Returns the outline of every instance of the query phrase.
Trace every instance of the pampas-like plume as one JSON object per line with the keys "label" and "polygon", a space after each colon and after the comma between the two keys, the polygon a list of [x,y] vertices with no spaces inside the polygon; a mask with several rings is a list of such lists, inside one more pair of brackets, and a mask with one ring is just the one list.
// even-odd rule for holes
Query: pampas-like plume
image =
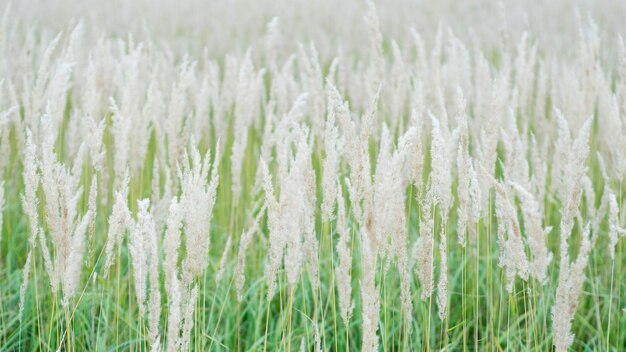
{"label": "pampas-like plume", "polygon": [[[471,173],[470,169],[472,165],[469,150],[469,138],[466,111],[465,113],[466,103],[460,87],[457,87],[457,107],[460,115],[457,119],[458,123],[459,137],[457,156],[458,186],[457,190],[458,196],[458,214],[457,227],[458,241],[461,246],[465,248],[465,237],[471,210],[470,199],[470,181]],[[470,229],[472,224],[470,223]]]}
{"label": "pampas-like plume", "polygon": [[[159,280],[159,259],[158,234],[155,222],[151,215],[145,220],[141,218],[148,214],[138,213],[138,224],[143,227],[142,222],[145,221],[145,230],[148,235],[147,241],[148,257],[148,263],[150,290],[148,320],[148,334],[151,346],[153,351],[158,351],[160,346],[159,327],[161,308],[161,296]],[[144,210],[140,208],[140,211]]]}
{"label": "pampas-like plume", "polygon": [[345,114],[347,110],[340,99],[337,99],[337,95],[330,91],[328,93],[328,117],[325,124],[324,139],[324,147],[326,155],[322,166],[323,174],[322,178],[323,200],[321,208],[323,221],[327,221],[332,219],[337,190],[336,180],[340,161],[341,151],[343,143],[340,139],[338,130],[336,124],[337,115],[341,114]]}
{"label": "pampas-like plume", "polygon": [[[342,114],[340,120],[344,136],[347,144],[345,149],[348,163],[350,167],[350,179],[347,183],[352,211],[354,217],[360,228],[367,227],[368,235],[373,236],[371,240],[376,241],[375,234],[371,232],[372,219],[373,195],[371,175],[371,168],[369,150],[369,142],[371,135],[373,126],[373,120],[378,100],[378,94],[372,102],[368,111],[363,116],[360,132],[355,122],[351,120],[349,114]],[[335,88],[335,95],[340,99],[338,92],[337,93]],[[375,246],[376,242],[371,245]]]}
{"label": "pampas-like plume", "polygon": [[431,156],[432,171],[430,177],[429,197],[432,197],[432,201],[433,205],[439,205],[441,209],[442,226],[441,231],[439,249],[441,261],[440,272],[437,287],[437,303],[439,310],[439,316],[442,320],[447,317],[448,288],[447,249],[446,233],[445,229],[448,212],[452,204],[452,180],[450,167],[451,165],[451,154],[449,150],[449,145],[444,131],[438,120],[433,114],[429,112],[432,125],[432,133]]}
{"label": "pampas-like plume", "polygon": [[152,192],[151,196],[152,210],[156,223],[157,229],[162,229],[166,221],[168,209],[171,204],[173,189],[171,174],[169,168],[165,167],[165,178],[163,194],[161,194],[161,190],[160,181],[161,179],[158,159],[155,159],[154,162],[152,176]]}
{"label": "pampas-like plume", "polygon": [[457,192],[459,203],[457,214],[457,231],[459,244],[465,248],[465,235],[469,229],[471,243],[475,240],[474,227],[480,216],[480,204],[481,200],[480,187],[469,149],[470,140],[467,116],[467,103],[460,86],[456,86],[456,107],[458,115],[456,119],[457,123],[458,144],[456,161],[458,180]]}
{"label": "pampas-like plume", "polygon": [[612,192],[609,197],[609,252],[612,259],[615,259],[615,248],[619,239],[618,235],[626,236],[626,229],[620,227],[619,222],[619,206],[615,195]]}
{"label": "pampas-like plume", "polygon": [[510,294],[512,291],[516,275],[526,281],[528,277],[529,265],[525,251],[519,222],[517,218],[515,206],[511,198],[509,189],[489,175],[483,167],[483,173],[491,180],[496,192],[496,208],[497,228],[498,244],[500,252],[499,261],[499,266],[506,269],[507,281],[506,289]]}
{"label": "pampas-like plume", "polygon": [[232,190],[233,202],[237,204],[242,190],[241,181],[241,174],[243,159],[248,141],[248,130],[258,115],[258,108],[262,85],[262,76],[264,72],[255,73],[250,53],[248,50],[240,68],[235,106],[235,120],[234,129],[237,137],[232,145],[231,162]]}
{"label": "pampas-like plume", "polygon": [[97,206],[98,190],[98,180],[97,175],[93,175],[92,181],[88,197],[88,210],[92,215],[87,229],[88,235],[88,257],[92,259],[95,255],[96,235]]}
{"label": "pampas-like plume", "polygon": [[586,266],[591,245],[589,238],[590,225],[586,226],[581,244],[581,248],[575,263],[570,263],[569,256],[569,241],[580,203],[582,191],[582,180],[586,169],[585,164],[589,148],[589,138],[591,118],[583,126],[570,148],[563,166],[563,189],[569,190],[568,194],[564,194],[564,207],[560,225],[560,270],[555,304],[552,310],[554,345],[558,352],[567,351],[573,342],[574,336],[571,332],[571,324],[578,302],[580,291],[585,280],[584,270]]}
{"label": "pampas-like plume", "polygon": [[168,300],[168,317],[167,340],[166,350],[169,352],[175,352],[179,350],[180,342],[180,330],[183,319],[181,310],[182,300],[182,295],[181,284],[176,275],[173,275],[169,285],[167,286]]}
{"label": "pampas-like plume", "polygon": [[469,230],[470,236],[470,243],[474,244],[476,241],[477,233],[475,225],[479,222],[481,215],[482,210],[481,205],[481,201],[483,197],[479,179],[473,163],[470,163],[469,170],[469,192],[470,208],[469,206],[470,224],[472,225]]}
{"label": "pampas-like plume", "polygon": [[368,32],[369,55],[368,56],[368,66],[365,73],[364,92],[363,98],[366,103],[377,99],[374,97],[380,94],[380,86],[384,78],[385,63],[383,49],[383,40],[379,22],[378,13],[375,3],[370,0],[366,1],[367,9],[364,19]]}
{"label": "pampas-like plume", "polygon": [[194,284],[186,297],[187,299],[182,302],[183,319],[182,326],[182,333],[180,347],[180,351],[189,351],[189,344],[191,332],[194,324],[194,314],[196,302],[198,298],[198,286]]}
{"label": "pampas-like plume", "polygon": [[[193,281],[188,279],[180,280],[178,262],[181,231],[182,222],[184,217],[183,209],[175,196],[170,203],[170,212],[167,221],[167,227],[164,241],[165,253],[164,268],[165,272],[167,300],[168,300],[168,315],[167,338],[166,350],[169,352],[178,351],[185,351],[189,350],[189,344],[190,334],[193,327],[193,318],[198,292],[197,286]],[[153,334],[153,349],[160,344],[158,334],[155,340]],[[153,318],[157,316],[157,307],[153,306],[150,310],[154,309]],[[159,296],[154,296],[154,303],[156,306],[156,299],[161,297],[159,292]],[[158,322],[155,320],[153,327],[158,327]]]}
{"label": "pampas-like plume", "polygon": [[[459,205],[458,206],[457,228],[458,242],[464,248],[466,244],[466,232],[467,232],[470,207],[469,191],[470,183],[470,171],[471,163],[466,152],[466,148],[463,146],[463,142],[460,142],[459,145],[457,157],[458,181],[458,189],[457,187]],[[470,228],[472,227],[470,223]]]}
{"label": "pampas-like plume", "polygon": [[[46,135],[42,143],[42,158],[41,167],[43,195],[45,199],[46,221],[54,251],[49,250],[46,237],[42,229],[39,233],[39,237],[46,270],[50,279],[51,287],[56,292],[62,285],[63,297],[63,304],[66,308],[69,301],[77,291],[80,274],[82,268],[86,233],[94,215],[93,209],[89,209],[81,218],[78,214],[78,203],[83,194],[83,190],[80,184],[82,173],[82,157],[85,151],[84,144],[80,147],[74,162],[74,167],[70,169],[58,161],[54,148],[54,135]],[[51,120],[48,114],[43,116],[42,121],[44,128],[50,128]],[[90,193],[91,198],[96,197],[96,178],[93,178]],[[95,204],[93,198],[89,203]]]}
{"label": "pampas-like plume", "polygon": [[[315,183],[315,176],[311,162],[311,145],[307,128],[297,125],[286,133],[287,139],[278,152],[278,178],[280,182],[280,195],[276,198],[271,176],[265,162],[261,161],[262,174],[264,178],[264,187],[268,216],[268,226],[270,231],[269,252],[270,258],[265,271],[268,282],[268,300],[273,296],[275,275],[284,257],[284,263],[289,285],[293,287],[299,278],[303,264],[306,260],[314,289],[317,290],[318,280],[317,266],[318,244],[315,234],[315,210],[316,206]],[[292,141],[296,144],[295,155],[290,159]],[[290,111],[286,119],[294,116]]]}
{"label": "pampas-like plume", "polygon": [[546,242],[546,238],[551,230],[551,227],[544,228],[542,224],[543,218],[540,206],[534,196],[519,184],[512,182],[511,184],[516,191],[521,201],[521,205],[524,218],[525,230],[529,247],[533,256],[533,260],[529,264],[529,273],[541,283],[545,283],[547,278],[547,270],[553,256],[547,247]]}
{"label": "pampas-like plume", "polygon": [[361,266],[362,274],[360,283],[361,289],[362,313],[362,339],[361,350],[367,352],[374,352],[378,351],[379,340],[377,333],[380,315],[380,297],[379,290],[375,281],[376,271],[376,261],[377,255],[372,249],[370,242],[370,238],[363,227],[361,230],[361,246],[362,250],[361,257]]}
{"label": "pampas-like plume", "polygon": [[94,177],[91,183],[88,201],[89,205],[88,210],[81,221],[76,227],[73,234],[68,261],[65,269],[63,283],[64,302],[67,306],[67,301],[77,293],[83,261],[85,242],[85,238],[89,227],[93,222],[95,218],[95,208],[97,193],[97,178]]}
{"label": "pampas-like plume", "polygon": [[129,177],[127,172],[120,184],[121,188],[115,192],[113,208],[108,220],[109,225],[107,237],[107,241],[105,247],[105,263],[103,269],[103,276],[106,277],[113,262],[115,257],[114,252],[115,248],[119,247],[121,243],[123,235],[132,228],[132,221],[130,213],[127,203]]}
{"label": "pampas-like plume", "polygon": [[146,301],[148,294],[148,282],[150,289],[148,312],[148,335],[152,348],[158,350],[160,345],[159,331],[159,327],[161,308],[161,297],[159,281],[159,257],[158,240],[155,222],[150,209],[150,203],[149,199],[140,199],[138,203],[137,221],[133,223],[129,241],[129,253],[132,264],[136,298],[139,308],[140,317],[144,316],[146,308]]}
{"label": "pampas-like plume", "polygon": [[37,170],[38,170],[37,150],[30,129],[26,129],[26,142],[24,154],[23,171],[23,178],[25,186],[24,192],[21,196],[22,206],[23,210],[26,215],[30,226],[29,245],[29,250],[26,261],[24,265],[22,283],[20,289],[19,316],[20,321],[22,320],[24,307],[25,295],[28,282],[33,251],[36,249],[37,243],[36,239],[40,230],[39,226],[39,222],[37,190],[40,182],[40,175]]}
{"label": "pampas-like plume", "polygon": [[129,238],[129,253],[132,264],[135,290],[136,297],[139,308],[140,316],[143,317],[145,310],[145,304],[147,296],[148,272],[150,261],[150,237],[156,236],[153,220],[149,211],[150,203],[148,199],[138,200],[137,221],[133,223],[132,229]]}
{"label": "pampas-like plume", "polygon": [[[420,107],[412,109],[410,117],[411,123],[411,127],[416,129],[414,144],[413,142],[413,150],[410,154],[410,161],[411,165],[408,171],[409,176],[412,183],[419,187],[421,186],[421,178],[424,166],[424,156],[422,136],[423,132],[423,106]],[[423,103],[419,104],[423,105]]]}
{"label": "pampas-like plume", "polygon": [[337,231],[339,238],[337,245],[337,253],[339,257],[339,265],[335,268],[338,291],[339,301],[341,316],[346,327],[352,314],[353,307],[352,298],[352,289],[350,272],[352,264],[352,259],[349,245],[351,239],[346,217],[345,202],[343,195],[341,184],[337,180]]}
{"label": "pampas-like plume", "polygon": [[[181,228],[184,214],[177,197],[173,197],[170,204],[164,240],[165,256],[164,261],[165,283],[166,292],[170,295],[170,290],[176,285],[180,285],[177,280],[179,253],[179,249],[181,242]],[[179,293],[172,293],[175,295],[180,295],[180,291]]]}
{"label": "pampas-like plume", "polygon": [[451,165],[450,146],[440,123],[438,119],[433,114],[429,112],[432,125],[431,159],[432,169],[430,177],[431,183],[432,196],[435,204],[439,204],[445,217],[452,204],[452,188]]}
{"label": "pampas-like plume", "polygon": [[555,191],[559,199],[563,202],[569,193],[565,184],[568,181],[565,174],[566,172],[567,162],[571,145],[571,135],[567,121],[559,109],[554,109],[558,124],[558,136],[556,141],[551,172],[552,190]]}
{"label": "pampas-like plume", "polygon": [[158,350],[160,345],[159,331],[159,327],[161,308],[161,297],[159,281],[159,257],[158,240],[155,222],[150,209],[150,203],[149,199],[138,200],[137,220],[133,225],[130,235],[129,248],[130,258],[132,262],[135,290],[140,316],[143,317],[146,309],[146,305],[148,282],[150,287],[148,306],[148,337],[153,350]]}
{"label": "pampas-like plume", "polygon": [[[272,179],[267,166],[263,160],[260,160],[260,167],[264,180],[263,187],[265,194],[265,202],[268,214],[269,242],[269,260],[265,268],[265,275],[268,282],[268,301],[273,296],[275,288],[275,282],[276,274],[280,266],[286,241],[284,237],[283,226],[281,223],[281,216],[280,212],[282,207],[280,207],[274,195],[274,188],[272,183]],[[293,266],[295,263],[291,263]]]}
{"label": "pampas-like plume", "polygon": [[104,147],[102,142],[102,138],[104,133],[105,123],[105,119],[100,120],[100,122],[96,124],[92,117],[86,118],[87,138],[87,145],[92,165],[96,171],[100,171],[102,167],[105,157]]}
{"label": "pampas-like plume", "polygon": [[440,258],[441,263],[439,277],[437,287],[437,295],[436,300],[438,308],[438,314],[440,319],[443,320],[447,318],[448,312],[448,275],[447,252],[447,243],[446,236],[445,225],[441,227],[440,236],[440,242],[439,246]]}
{"label": "pampas-like plume", "polygon": [[567,241],[562,239],[567,236],[561,235],[561,263],[555,304],[552,309],[552,313],[554,345],[557,352],[562,352],[567,351],[572,344],[574,339],[574,335],[571,331],[571,326],[577,306],[582,287],[585,281],[585,277],[584,270],[587,265],[591,248],[590,235],[590,226],[588,224],[583,231],[581,244],[579,252],[575,262],[570,263],[569,258]]}
{"label": "pampas-like plume", "polygon": [[111,132],[115,140],[114,147],[115,145],[114,176],[115,185],[120,185],[125,179],[126,174],[128,170],[129,140],[132,120],[129,116],[123,116],[123,113],[113,98],[110,99],[112,115],[112,123]]}
{"label": "pampas-like plume", "polygon": [[375,175],[373,206],[376,211],[372,213],[373,223],[373,229],[380,252],[383,257],[387,254],[389,260],[395,259],[400,276],[401,288],[401,296],[404,315],[408,322],[412,314],[412,305],[410,287],[410,272],[407,251],[408,239],[405,210],[405,190],[412,178],[411,173],[413,165],[409,165],[408,155],[413,151],[412,146],[417,134],[415,129],[411,128],[399,139],[397,148],[392,154],[390,133],[384,125],[383,130]]}
{"label": "pampas-like plume", "polygon": [[179,173],[179,177],[182,187],[182,192],[180,204],[184,211],[183,223],[185,228],[187,256],[183,264],[184,280],[189,281],[203,274],[207,265],[210,242],[210,233],[212,213],[216,198],[216,191],[219,180],[218,169],[220,157],[219,150],[216,150],[211,172],[210,183],[208,180],[210,156],[209,151],[202,160],[199,150],[194,148],[191,152],[192,166],[189,162],[189,158],[185,157],[186,161]]}
{"label": "pampas-like plume", "polygon": [[431,212],[431,205],[428,196],[426,201],[422,208],[422,213],[419,231],[420,235],[414,244],[412,251],[412,255],[418,279],[421,285],[421,297],[423,301],[432,295],[434,283],[434,240],[434,219]]}

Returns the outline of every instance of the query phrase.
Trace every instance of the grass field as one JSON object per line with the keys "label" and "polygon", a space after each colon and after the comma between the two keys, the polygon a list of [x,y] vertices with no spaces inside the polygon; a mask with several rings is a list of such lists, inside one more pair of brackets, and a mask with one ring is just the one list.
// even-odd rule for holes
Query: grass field
{"label": "grass field", "polygon": [[[432,351],[626,351],[626,217],[623,210],[626,169],[626,56],[621,5],[605,0],[576,11],[558,0],[551,9],[479,1],[493,19],[440,5],[371,2],[266,4],[237,1],[232,4],[162,1],[162,14],[140,1],[116,8],[88,1],[75,9],[66,1],[55,6],[31,0],[6,8],[0,32],[0,351]],[[561,18],[550,17],[554,9],[563,9]],[[249,19],[237,28],[238,15]],[[213,23],[200,16],[211,12]]]}

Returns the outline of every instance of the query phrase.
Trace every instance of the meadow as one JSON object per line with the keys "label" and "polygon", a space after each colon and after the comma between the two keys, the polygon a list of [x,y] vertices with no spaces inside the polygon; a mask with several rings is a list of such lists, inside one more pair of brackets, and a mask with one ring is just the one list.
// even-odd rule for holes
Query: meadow
{"label": "meadow", "polygon": [[412,3],[401,0],[386,2],[225,1],[85,2],[27,0],[16,4],[1,4],[0,51],[0,351],[626,351],[626,217],[624,209],[626,165],[626,86],[625,5],[607,0],[592,3],[556,1],[543,8],[535,2],[471,0],[463,5]]}

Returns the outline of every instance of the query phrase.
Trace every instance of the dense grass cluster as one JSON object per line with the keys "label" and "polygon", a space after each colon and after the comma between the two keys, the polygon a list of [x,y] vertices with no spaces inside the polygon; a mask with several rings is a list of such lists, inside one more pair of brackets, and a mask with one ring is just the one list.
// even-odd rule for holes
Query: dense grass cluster
{"label": "dense grass cluster", "polygon": [[[563,12],[564,21],[576,29],[551,34],[562,47],[545,45],[537,28],[514,29],[524,12],[497,5],[499,29],[481,27],[469,36],[443,24],[425,30],[413,28],[406,13],[388,27],[390,6],[366,2],[336,7],[357,11],[329,29],[305,30],[336,16],[329,3],[301,18],[300,10],[313,7],[250,5],[249,14],[275,11],[260,29],[241,24],[250,31],[185,24],[172,7],[170,17],[182,22],[174,35],[147,21],[141,29],[112,26],[94,17],[62,23],[63,30],[7,7],[0,25],[0,313],[0,351],[215,350],[267,351],[552,350],[626,351],[626,217],[623,206],[626,165],[626,50],[623,38],[580,12]],[[229,6],[213,7],[216,23],[228,26]],[[345,47],[333,37],[353,30]],[[124,6],[120,17],[134,12]],[[621,18],[618,10],[606,18]]]}

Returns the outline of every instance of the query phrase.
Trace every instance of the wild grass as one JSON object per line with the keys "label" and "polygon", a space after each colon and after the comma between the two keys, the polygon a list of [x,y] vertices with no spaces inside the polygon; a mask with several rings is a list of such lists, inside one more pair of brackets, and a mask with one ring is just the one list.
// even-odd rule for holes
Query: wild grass
{"label": "wild grass", "polygon": [[319,54],[314,44],[292,44],[278,19],[272,20],[260,42],[250,41],[247,53],[182,55],[163,45],[98,32],[89,22],[70,25],[71,31],[53,37],[34,23],[3,18],[1,51],[17,50],[17,54],[3,58],[0,92],[0,351],[62,351],[157,350],[236,351],[349,350],[543,351],[550,350],[622,351],[626,349],[626,248],[623,205],[626,149],[620,138],[626,131],[626,60],[621,39],[604,40],[591,20],[578,22],[577,59],[545,50],[531,33],[509,31],[491,53],[441,27],[431,43],[414,31],[396,39],[382,34],[378,9],[369,2],[362,18],[368,39],[359,52]]}

